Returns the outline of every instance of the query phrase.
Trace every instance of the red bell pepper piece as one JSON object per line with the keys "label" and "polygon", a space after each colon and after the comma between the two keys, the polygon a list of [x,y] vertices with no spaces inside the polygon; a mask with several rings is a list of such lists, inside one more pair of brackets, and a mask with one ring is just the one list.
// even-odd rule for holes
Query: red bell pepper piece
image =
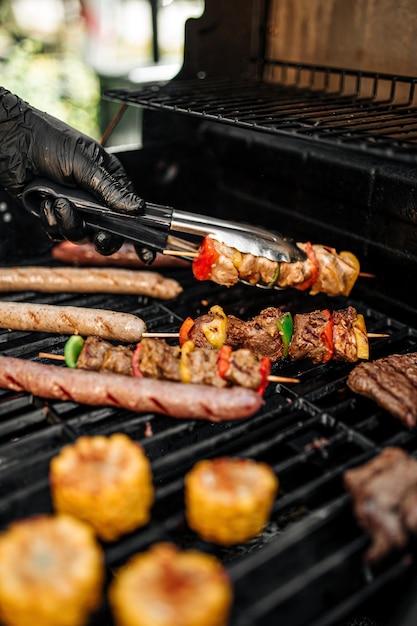
{"label": "red bell pepper piece", "polygon": [[142,347],[141,343],[138,343],[134,351],[132,358],[132,362],[133,376],[136,377],[141,377],[143,376],[139,366],[139,357]]}
{"label": "red bell pepper piece", "polygon": [[306,242],[305,247],[305,252],[308,258],[311,262],[313,266],[311,276],[300,284],[295,286],[296,289],[301,290],[307,290],[313,285],[317,278],[319,268],[316,256],[313,248],[311,242]]}
{"label": "red bell pepper piece", "polygon": [[195,324],[194,320],[190,317],[187,317],[182,324],[179,330],[179,342],[181,347],[185,342],[189,340],[189,333],[191,329],[194,325]]}
{"label": "red bell pepper piece", "polygon": [[198,256],[192,261],[192,270],[194,277],[198,280],[210,280],[212,268],[218,260],[220,255],[216,249],[213,240],[209,237],[205,237],[198,251]]}
{"label": "red bell pepper piece", "polygon": [[218,373],[220,377],[225,378],[226,375],[229,368],[230,362],[230,356],[232,352],[232,347],[228,345],[223,345],[219,352],[217,364],[218,369]]}
{"label": "red bell pepper piece", "polygon": [[260,395],[263,395],[268,384],[268,378],[270,374],[271,370],[271,359],[268,357],[262,357],[260,363],[260,372],[262,381],[257,390]]}
{"label": "red bell pepper piece", "polygon": [[320,335],[321,341],[326,349],[326,351],[323,357],[322,362],[324,363],[328,361],[332,358],[334,351],[333,329],[334,325],[333,317],[331,311],[327,309],[323,311],[323,315],[324,315],[328,318],[326,323]]}

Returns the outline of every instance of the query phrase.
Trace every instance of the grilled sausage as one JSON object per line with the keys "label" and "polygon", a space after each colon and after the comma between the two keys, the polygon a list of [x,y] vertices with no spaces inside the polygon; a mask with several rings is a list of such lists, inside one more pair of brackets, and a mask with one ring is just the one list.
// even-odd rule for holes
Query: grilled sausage
{"label": "grilled sausage", "polygon": [[93,335],[110,340],[129,342],[138,342],[146,330],[145,322],[140,318],[132,314],[101,309],[87,308],[83,307],[0,301],[0,327],[14,330],[35,331],[69,335],[76,334],[84,336]]}
{"label": "grilled sausage", "polygon": [[[124,243],[118,251],[111,255],[105,256],[99,253],[91,243],[83,244],[76,244],[69,241],[63,241],[54,247],[51,252],[52,258],[59,261],[69,264],[74,264],[98,266],[114,266],[144,268],[148,267],[139,258],[132,243]],[[190,267],[190,262],[174,256],[157,253],[156,257],[152,264],[152,268],[165,268]]]}
{"label": "grilled sausage", "polygon": [[216,422],[245,418],[254,414],[262,407],[263,398],[255,391],[241,387],[236,387],[214,390],[209,386],[197,384],[187,384],[143,378],[133,378],[111,373],[100,373],[44,364],[19,358],[0,356],[0,387],[16,391],[24,391],[43,398],[64,401],[70,401],[93,406],[113,406],[136,412],[151,412],[163,414],[178,418],[201,419]]}
{"label": "grilled sausage", "polygon": [[173,299],[182,292],[182,287],[175,279],[166,278],[157,272],[124,269],[120,268],[88,268],[66,267],[27,266],[23,267],[16,267],[0,268],[0,292],[25,291],[29,290],[49,293],[64,292],[89,293],[105,293],[143,295],[164,299]]}

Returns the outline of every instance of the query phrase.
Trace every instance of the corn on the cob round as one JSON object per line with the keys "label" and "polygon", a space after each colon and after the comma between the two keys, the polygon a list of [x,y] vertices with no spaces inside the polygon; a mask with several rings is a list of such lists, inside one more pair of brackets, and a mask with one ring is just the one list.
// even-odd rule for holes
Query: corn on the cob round
{"label": "corn on the cob round", "polygon": [[26,626],[30,624],[38,626],[82,626],[87,623],[90,613],[97,608],[101,599],[104,580],[104,556],[91,527],[81,521],[66,515],[43,515],[22,520],[11,525],[0,537],[0,621],[5,626]]}
{"label": "corn on the cob round", "polygon": [[185,477],[185,494],[186,516],[189,526],[205,540],[225,545],[244,542],[262,532],[269,518],[278,487],[278,480],[271,467],[264,463],[242,458],[221,457],[213,460],[204,460],[197,463]]}
{"label": "corn on the cob round", "polygon": [[73,444],[65,446],[57,456],[51,460],[49,476],[53,503],[56,511],[69,513],[91,524],[98,536],[105,541],[113,541],[124,535],[149,522],[154,495],[151,467],[142,447],[124,434],[118,433],[107,437],[103,436],[81,437]]}
{"label": "corn on the cob round", "polygon": [[180,551],[175,545],[168,543],[160,543],[153,546],[146,552],[134,555],[116,574],[109,588],[109,599],[116,626],[223,626],[227,624],[233,597],[232,585],[227,572],[218,559],[208,554],[195,550]]}

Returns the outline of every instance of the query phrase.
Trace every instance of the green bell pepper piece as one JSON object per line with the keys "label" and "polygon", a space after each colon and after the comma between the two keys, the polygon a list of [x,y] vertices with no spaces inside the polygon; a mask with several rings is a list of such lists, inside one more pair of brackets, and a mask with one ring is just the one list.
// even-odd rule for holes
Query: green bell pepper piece
{"label": "green bell pepper piece", "polygon": [[277,320],[277,324],[278,330],[282,338],[283,344],[283,356],[286,357],[288,356],[288,350],[292,339],[293,333],[293,319],[291,313],[286,312]]}
{"label": "green bell pepper piece", "polygon": [[76,368],[78,358],[84,344],[84,339],[79,335],[74,335],[69,338],[65,344],[64,348],[64,352],[65,364],[70,368]]}

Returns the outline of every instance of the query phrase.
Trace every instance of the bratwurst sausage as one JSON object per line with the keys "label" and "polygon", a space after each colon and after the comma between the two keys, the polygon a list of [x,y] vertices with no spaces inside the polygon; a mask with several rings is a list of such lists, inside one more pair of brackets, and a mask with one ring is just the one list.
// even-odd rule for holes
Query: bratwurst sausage
{"label": "bratwurst sausage", "polygon": [[[149,268],[138,256],[132,243],[125,242],[118,251],[111,255],[105,256],[99,253],[91,243],[81,244],[76,244],[69,241],[64,241],[53,247],[51,254],[53,259],[69,264],[73,264],[99,266],[114,266],[142,268]],[[166,268],[191,267],[190,262],[174,256],[157,253],[155,259],[152,263],[152,268]]]}
{"label": "bratwurst sausage", "polygon": [[157,272],[124,269],[120,268],[88,268],[66,267],[27,266],[23,267],[6,267],[0,268],[0,292],[26,291],[28,290],[52,293],[60,292],[83,293],[104,293],[142,295],[163,299],[173,299],[182,292],[182,287],[175,279],[166,278]]}
{"label": "bratwurst sausage", "polygon": [[0,356],[0,387],[17,391],[25,391],[39,397],[64,401],[70,401],[93,406],[113,406],[137,412],[151,412],[163,414],[178,418],[201,419],[216,422],[245,418],[254,414],[262,407],[263,399],[256,391],[241,387],[236,387],[214,390],[209,385],[187,384],[143,378],[132,378],[116,374],[72,369],[11,357]]}
{"label": "bratwurst sausage", "polygon": [[84,336],[95,335],[109,340],[129,342],[139,342],[146,329],[145,322],[140,318],[132,314],[101,309],[79,307],[30,303],[0,301],[0,327],[14,330],[33,331],[70,335],[77,334]]}

